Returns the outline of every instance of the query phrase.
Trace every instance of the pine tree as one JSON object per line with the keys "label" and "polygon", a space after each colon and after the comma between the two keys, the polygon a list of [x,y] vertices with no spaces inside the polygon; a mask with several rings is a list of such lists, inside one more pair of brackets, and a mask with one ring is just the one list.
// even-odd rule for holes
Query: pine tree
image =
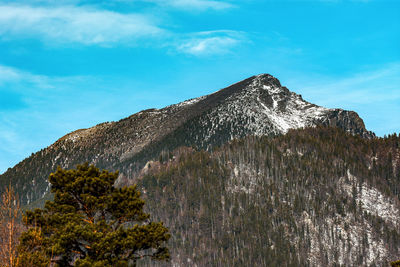
{"label": "pine tree", "polygon": [[84,164],[72,170],[64,170],[59,167],[56,172],[51,174],[49,180],[52,185],[51,190],[54,194],[54,201],[47,201],[44,208],[25,212],[24,221],[29,228],[22,236],[19,248],[20,256],[19,266],[47,266],[52,263],[61,266],[135,266],[137,260],[148,257],[154,260],[169,260],[169,252],[165,244],[171,236],[162,222],[151,222],[148,215],[143,210],[144,202],[140,197],[140,193],[135,186],[131,187],[116,188],[113,186],[118,176],[118,172],[113,173],[105,170],[101,171],[92,165]]}
{"label": "pine tree", "polygon": [[391,262],[391,266],[394,267],[399,267],[400,265],[400,260],[395,261]]}

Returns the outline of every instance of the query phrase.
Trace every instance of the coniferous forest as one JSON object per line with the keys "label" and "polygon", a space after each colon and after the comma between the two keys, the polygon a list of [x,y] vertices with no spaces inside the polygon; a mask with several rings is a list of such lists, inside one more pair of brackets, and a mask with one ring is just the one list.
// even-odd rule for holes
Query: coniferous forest
{"label": "coniferous forest", "polygon": [[347,133],[339,128],[321,127],[291,130],[284,135],[255,137],[251,136],[231,141],[208,151],[193,147],[181,147],[171,150],[163,150],[143,167],[134,180],[119,178],[118,187],[136,184],[145,202],[144,209],[151,217],[151,221],[164,223],[171,235],[167,244],[170,254],[170,262],[155,262],[145,258],[137,263],[142,266],[337,266],[386,266],[400,257],[400,137],[395,134],[381,138],[368,139]]}
{"label": "coniferous forest", "polygon": [[164,221],[171,231],[171,261],[180,265],[195,263],[199,266],[332,266],[384,266],[400,256],[399,206],[400,188],[400,138],[396,135],[368,140],[348,134],[337,128],[318,127],[290,131],[285,135],[274,137],[250,137],[233,141],[210,152],[182,148],[170,153],[162,153],[157,161],[146,164],[145,173],[137,182],[144,193],[148,210],[159,220]]}

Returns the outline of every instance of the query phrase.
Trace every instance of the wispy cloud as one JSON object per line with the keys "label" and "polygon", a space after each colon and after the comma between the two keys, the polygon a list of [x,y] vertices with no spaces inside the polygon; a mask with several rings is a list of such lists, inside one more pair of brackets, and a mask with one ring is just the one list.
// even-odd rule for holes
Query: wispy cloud
{"label": "wispy cloud", "polygon": [[211,10],[220,10],[229,9],[235,7],[235,5],[231,3],[225,1],[203,0],[144,0],[146,1],[158,4],[159,5],[188,10],[199,10],[201,11],[213,9]]}
{"label": "wispy cloud", "polygon": [[48,88],[50,86],[48,82],[48,80],[46,76],[36,75],[11,67],[2,65],[0,65],[0,90],[2,90],[2,86],[4,86],[4,84],[10,83],[23,82],[27,83],[34,84],[37,86],[44,88]]}
{"label": "wispy cloud", "polygon": [[[51,4],[38,6],[34,6],[26,4],[4,4],[0,2],[0,40],[27,39],[27,38],[38,39],[47,44],[58,45],[66,44],[99,45],[105,47],[112,47],[120,45],[128,46],[143,45],[147,42],[153,46],[159,46],[164,47],[169,44],[180,52],[195,55],[223,54],[229,52],[231,48],[242,42],[245,34],[235,31],[221,30],[193,33],[178,33],[160,26],[163,20],[148,14],[132,13],[120,13],[103,9],[99,7],[89,6],[55,5]],[[150,2],[157,5],[194,10],[217,9],[215,10],[230,8],[235,6],[227,2],[207,0],[138,0],[138,2]]]}
{"label": "wispy cloud", "polygon": [[201,32],[191,34],[188,38],[184,38],[177,43],[176,47],[179,52],[185,53],[197,56],[209,55],[230,53],[232,48],[246,41],[245,34],[242,32],[234,31],[221,30],[217,31],[213,31]]}
{"label": "wispy cloud", "polygon": [[24,5],[0,5],[0,36],[4,39],[15,37],[35,37],[61,43],[65,42],[78,43],[89,45],[95,44],[108,45],[121,41],[132,42],[143,37],[156,37],[165,32],[150,17],[139,14],[125,14],[86,7],[60,6],[62,7],[35,7]]}
{"label": "wispy cloud", "polygon": [[107,0],[90,1],[80,0],[0,0],[0,3],[10,4],[21,3],[19,4],[40,5],[62,6],[69,5],[86,5],[107,6],[111,6],[117,4],[133,5],[137,7],[141,3],[151,3],[157,6],[177,9],[181,9],[187,11],[195,11],[218,10],[223,10],[237,7],[237,5],[231,2],[232,0],[225,1],[219,0],[115,0],[111,1]]}
{"label": "wispy cloud", "polygon": [[17,80],[20,79],[21,75],[16,69],[9,67],[0,65],[0,84],[9,81]]}

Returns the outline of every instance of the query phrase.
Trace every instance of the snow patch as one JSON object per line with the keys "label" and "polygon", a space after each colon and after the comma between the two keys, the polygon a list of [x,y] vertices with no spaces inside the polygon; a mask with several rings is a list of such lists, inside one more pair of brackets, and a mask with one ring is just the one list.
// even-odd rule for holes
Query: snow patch
{"label": "snow patch", "polygon": [[252,194],[255,190],[255,189],[260,183],[259,179],[262,179],[263,173],[259,171],[259,172],[255,171],[253,167],[245,164],[234,165],[232,174],[227,186],[227,190],[234,193],[243,192],[247,194]]}
{"label": "snow patch", "polygon": [[[351,183],[356,184],[358,188],[362,189],[357,193],[357,198],[356,200],[357,204],[361,204],[362,209],[371,214],[380,217],[385,221],[394,223],[396,226],[400,226],[400,212],[393,200],[383,195],[380,191],[375,188],[369,186],[365,182],[359,187],[357,177],[356,177],[350,173],[350,170],[347,170],[347,176]],[[347,193],[351,196],[352,194],[352,186],[348,184],[343,184],[343,187]]]}
{"label": "snow patch", "polygon": [[177,104],[171,105],[172,106],[177,107],[181,107],[189,105],[192,105],[202,100],[208,96],[202,96],[200,97],[191,99],[181,102]]}
{"label": "snow patch", "polygon": [[371,265],[375,266],[377,262],[383,262],[389,256],[385,244],[382,239],[377,239],[373,234],[373,229],[371,225],[365,221],[361,222],[356,222],[351,214],[344,217],[339,216],[328,218],[323,225],[313,222],[307,212],[303,212],[302,219],[303,223],[307,226],[311,245],[309,256],[311,266],[319,266],[323,257],[327,257],[330,262],[335,262],[342,266],[351,266],[359,260],[355,256],[360,250],[367,249],[363,259],[367,266]]}
{"label": "snow patch", "polygon": [[[271,82],[266,81],[266,75],[260,75],[255,78],[251,84],[239,92],[228,97],[223,105],[217,106],[210,114],[211,121],[204,121],[203,124],[209,127],[205,141],[206,142],[216,133],[221,125],[231,125],[233,134],[232,138],[242,137],[235,131],[236,127],[240,128],[243,133],[249,132],[255,135],[261,136],[261,135],[286,133],[290,129],[311,126],[315,126],[315,120],[321,119],[331,110],[326,108],[317,106],[304,101],[300,96],[287,90]],[[264,102],[265,94],[271,97],[272,102],[268,103]]]}

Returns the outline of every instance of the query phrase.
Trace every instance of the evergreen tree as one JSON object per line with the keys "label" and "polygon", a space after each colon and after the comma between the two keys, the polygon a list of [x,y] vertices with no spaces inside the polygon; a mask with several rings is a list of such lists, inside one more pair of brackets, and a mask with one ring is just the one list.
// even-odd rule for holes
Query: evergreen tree
{"label": "evergreen tree", "polygon": [[400,260],[395,261],[391,262],[391,266],[394,267],[399,267],[400,265]]}
{"label": "evergreen tree", "polygon": [[135,266],[138,259],[149,257],[154,260],[169,260],[169,250],[164,246],[170,237],[168,230],[161,222],[151,222],[148,215],[143,210],[144,202],[140,197],[140,193],[135,187],[114,188],[114,183],[118,176],[118,172],[113,173],[105,170],[101,171],[92,165],[84,164],[72,170],[64,170],[59,167],[56,172],[51,174],[49,180],[52,185],[51,190],[54,194],[54,201],[47,201],[44,208],[26,212],[24,220],[29,229],[22,234],[19,248],[20,256],[19,266],[47,266],[52,263],[61,266]]}

